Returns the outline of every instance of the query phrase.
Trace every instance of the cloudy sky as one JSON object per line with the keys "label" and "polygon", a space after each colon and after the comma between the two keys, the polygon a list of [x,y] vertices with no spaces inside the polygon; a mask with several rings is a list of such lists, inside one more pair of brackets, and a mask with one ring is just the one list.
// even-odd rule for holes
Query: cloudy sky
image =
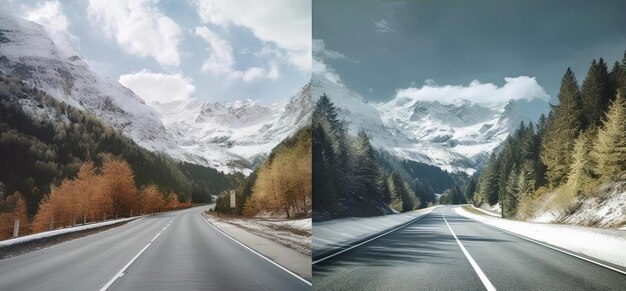
{"label": "cloudy sky", "polygon": [[0,0],[1,4],[16,15],[69,34],[75,47],[97,72],[112,79],[118,80],[148,101],[166,102],[172,100],[193,97],[211,101],[232,101],[238,99],[248,99],[259,100],[265,104],[280,102],[294,95],[310,78],[311,54],[311,0],[242,0],[238,1],[220,0],[84,0],[64,1]]}
{"label": "cloudy sky", "polygon": [[470,1],[443,1],[425,0],[415,1],[349,0],[345,1],[315,0],[313,4],[314,71],[354,89],[371,101],[382,102],[398,96],[414,96],[446,102],[456,98],[469,98],[482,103],[497,102],[510,98],[522,100],[524,110],[529,117],[536,118],[538,112],[547,110],[546,101],[555,102],[561,79],[567,67],[571,66],[581,83],[593,58],[604,57],[612,68],[613,62],[622,59],[626,45],[626,1]]}

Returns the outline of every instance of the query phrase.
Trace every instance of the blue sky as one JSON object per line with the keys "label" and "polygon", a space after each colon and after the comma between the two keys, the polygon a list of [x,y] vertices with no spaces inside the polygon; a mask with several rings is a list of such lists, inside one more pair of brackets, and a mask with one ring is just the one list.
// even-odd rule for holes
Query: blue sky
{"label": "blue sky", "polygon": [[283,101],[297,93],[310,79],[311,53],[311,0],[305,0],[234,1],[220,0],[185,1],[167,0],[137,0],[31,1],[3,0],[4,5],[20,16],[56,30],[66,31],[71,37],[74,45],[95,71],[109,78],[118,80],[146,100],[162,102],[193,97],[209,101],[227,102],[239,99],[253,99],[267,105]]}
{"label": "blue sky", "polygon": [[[425,98],[435,98],[449,92],[459,94],[447,95],[448,99],[471,96],[478,99],[500,102],[507,98],[519,99],[528,117],[534,118],[548,110],[547,102],[555,103],[562,77],[568,66],[572,67],[581,84],[593,59],[604,58],[612,68],[614,62],[622,59],[626,45],[626,1],[572,1],[558,0],[502,1],[488,0],[482,1],[430,0],[408,1],[365,0],[353,1],[315,0],[313,4],[314,72],[321,73],[355,90],[371,101],[385,102],[401,94],[419,94]],[[520,94],[499,94],[503,92],[520,92]]]}

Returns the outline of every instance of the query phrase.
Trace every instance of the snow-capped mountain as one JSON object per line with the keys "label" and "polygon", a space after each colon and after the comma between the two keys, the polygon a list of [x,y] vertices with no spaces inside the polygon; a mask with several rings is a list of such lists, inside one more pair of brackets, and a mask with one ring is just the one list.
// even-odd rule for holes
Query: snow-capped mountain
{"label": "snow-capped mountain", "polygon": [[229,163],[221,166],[240,169],[246,174],[257,161],[268,153],[281,141],[294,133],[305,125],[310,119],[311,109],[310,88],[307,84],[297,95],[291,98],[287,104],[267,107],[250,100],[240,101],[226,104],[207,102],[192,98],[187,100],[164,103],[150,103],[160,115],[164,125],[168,132],[173,135],[181,146],[212,164],[218,164],[225,161]]}
{"label": "snow-capped mountain", "polygon": [[[67,35],[0,11],[0,73],[18,77],[29,84],[45,91],[50,95],[70,105],[89,112],[111,126],[121,129],[138,144],[146,149],[165,153],[176,159],[212,167],[225,172],[239,171],[249,173],[256,159],[270,152],[273,147],[308,122],[311,109],[310,92],[308,85],[285,105],[274,108],[264,107],[252,101],[240,101],[230,104],[208,103],[193,99],[165,104],[148,105],[132,91],[116,81],[104,78],[92,71],[88,64],[73,47]],[[34,114],[39,111],[25,109]]]}
{"label": "snow-capped mountain", "polygon": [[519,110],[514,100],[505,105],[480,105],[467,100],[459,100],[450,104],[444,104],[437,101],[426,101],[417,99],[398,97],[382,104],[370,104],[359,94],[343,85],[336,84],[317,74],[312,74],[313,97],[316,101],[322,94],[326,94],[338,109],[339,118],[344,120],[353,135],[362,129],[367,132],[374,147],[385,150],[399,157],[434,165],[449,171],[459,171],[471,174],[483,163],[491,152],[513,131],[519,126],[520,122],[529,120]]}
{"label": "snow-capped mountain", "polygon": [[103,78],[94,73],[80,55],[72,46],[66,35],[59,32],[55,32],[37,24],[0,12],[0,73],[16,76],[30,84],[44,90],[52,96],[72,106],[86,110],[113,126],[121,129],[141,146],[153,151],[169,151],[177,148],[159,120],[158,114],[131,91],[117,82]]}

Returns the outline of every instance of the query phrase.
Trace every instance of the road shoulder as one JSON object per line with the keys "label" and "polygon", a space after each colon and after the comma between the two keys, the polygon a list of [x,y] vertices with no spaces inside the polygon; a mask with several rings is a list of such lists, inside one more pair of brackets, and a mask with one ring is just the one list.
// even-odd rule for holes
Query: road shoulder
{"label": "road shoulder", "polygon": [[436,209],[439,206],[436,206],[408,212],[372,217],[355,217],[343,218],[315,223],[313,223],[313,261],[317,261],[357,246],[370,240],[394,231],[420,218]]}
{"label": "road shoulder", "polygon": [[223,232],[250,248],[302,277],[310,281],[312,277],[311,264],[311,258],[305,254],[284,246],[279,243],[252,233],[232,224],[223,221],[211,215],[202,215],[205,220]]}
{"label": "road shoulder", "polygon": [[528,222],[497,218],[478,212],[473,209],[466,209],[463,207],[457,207],[453,210],[460,215],[483,223],[500,229],[515,235],[540,243],[545,243],[549,247],[555,247],[562,250],[572,252],[571,255],[582,255],[582,259],[588,260],[593,258],[613,265],[608,267],[615,267],[623,272],[626,265],[626,245],[626,231],[614,229],[601,229],[588,227],[542,223]]}

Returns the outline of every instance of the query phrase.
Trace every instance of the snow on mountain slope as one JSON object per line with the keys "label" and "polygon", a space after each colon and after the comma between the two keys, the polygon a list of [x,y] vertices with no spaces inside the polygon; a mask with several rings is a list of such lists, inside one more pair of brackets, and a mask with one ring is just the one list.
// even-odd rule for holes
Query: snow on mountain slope
{"label": "snow on mountain slope", "polygon": [[256,159],[266,154],[283,139],[296,131],[306,123],[310,114],[310,88],[306,87],[283,108],[268,108],[248,100],[225,105],[198,101],[194,99],[150,106],[133,92],[116,81],[103,78],[91,70],[89,66],[72,46],[67,35],[50,30],[37,24],[0,11],[0,74],[13,75],[45,91],[50,95],[70,105],[87,111],[113,127],[119,128],[139,145],[151,151],[163,152],[177,159],[215,168],[225,172],[239,171],[249,173]]}
{"label": "snow on mountain slope", "polygon": [[153,151],[166,151],[175,149],[175,145],[172,141],[159,120],[157,113],[147,105],[131,91],[117,82],[102,78],[93,72],[77,51],[74,50],[66,35],[58,32],[53,32],[37,24],[0,12],[0,73],[16,76],[33,85],[46,91],[54,97],[80,109],[85,109],[112,126],[123,129],[125,133],[142,146]]}
{"label": "snow on mountain slope", "polygon": [[[237,168],[248,174],[253,165],[268,153],[281,141],[294,133],[309,122],[311,111],[310,86],[306,85],[297,95],[293,97],[283,107],[279,106],[267,107],[250,100],[238,101],[228,104],[205,102],[194,98],[164,103],[151,103],[150,105],[157,110],[168,132],[173,135],[181,146],[214,163],[222,159],[230,162],[224,166]],[[224,156],[216,160],[216,152]]]}
{"label": "snow on mountain slope", "polygon": [[437,101],[426,101],[402,97],[395,98],[384,104],[370,104],[359,94],[342,85],[335,84],[321,75],[313,74],[313,96],[315,100],[325,93],[337,107],[339,118],[345,120],[351,135],[363,129],[368,133],[375,148],[381,148],[399,157],[430,164],[452,172],[459,171],[471,174],[487,159],[489,154],[513,131],[519,126],[520,122],[529,120],[518,109],[515,102],[511,101],[504,106],[486,106],[477,104],[467,100],[459,100],[449,104],[443,104]]}

